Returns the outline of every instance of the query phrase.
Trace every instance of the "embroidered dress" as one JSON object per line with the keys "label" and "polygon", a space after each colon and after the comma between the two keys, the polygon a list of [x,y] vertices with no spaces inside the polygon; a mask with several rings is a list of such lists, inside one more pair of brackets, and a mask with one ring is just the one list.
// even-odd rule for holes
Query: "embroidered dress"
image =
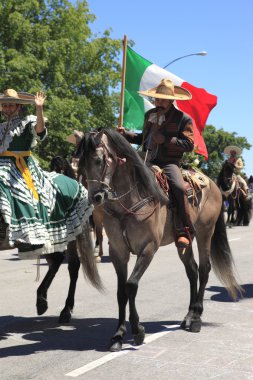
{"label": "embroidered dress", "polygon": [[39,255],[65,251],[69,242],[76,239],[77,235],[81,233],[83,224],[91,215],[93,208],[88,201],[87,190],[78,182],[66,176],[54,172],[50,173],[42,170],[37,162],[32,156],[30,151],[36,144],[38,140],[42,141],[46,137],[47,131],[37,135],[35,130],[36,122],[36,117],[32,115],[23,120],[18,117],[0,124],[0,212],[4,220],[8,225],[7,231],[10,247],[18,246],[22,247],[22,243],[31,244],[31,249],[26,252],[19,252],[21,258],[28,258],[39,257]]}

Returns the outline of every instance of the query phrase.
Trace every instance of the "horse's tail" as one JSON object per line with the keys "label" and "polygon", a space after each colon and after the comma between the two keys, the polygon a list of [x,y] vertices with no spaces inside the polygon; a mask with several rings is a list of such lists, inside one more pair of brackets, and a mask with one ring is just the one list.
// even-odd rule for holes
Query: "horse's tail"
{"label": "horse's tail", "polygon": [[95,260],[94,251],[94,246],[89,225],[87,221],[84,225],[82,234],[77,237],[77,244],[79,256],[80,261],[82,265],[84,275],[89,281],[93,286],[99,290],[103,290],[104,289],[97,267]]}
{"label": "horse's tail", "polygon": [[237,297],[242,295],[243,291],[236,278],[234,262],[228,240],[226,228],[224,220],[224,211],[222,206],[218,219],[216,223],[214,233],[212,237],[211,244],[211,260],[212,266],[216,275],[219,279],[224,285],[233,299],[237,299]]}
{"label": "horse's tail", "polygon": [[247,220],[247,224],[249,224],[251,220],[252,216],[252,199],[251,197],[247,197],[246,200],[246,206]]}

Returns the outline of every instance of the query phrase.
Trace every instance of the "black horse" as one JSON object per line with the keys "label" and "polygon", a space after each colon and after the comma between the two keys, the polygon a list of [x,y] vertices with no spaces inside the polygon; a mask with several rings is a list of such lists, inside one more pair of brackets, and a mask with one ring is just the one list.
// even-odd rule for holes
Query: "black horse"
{"label": "black horse", "polygon": [[[70,321],[72,312],[74,307],[74,302],[76,286],[80,265],[80,260],[77,254],[76,241],[68,243],[67,251],[65,253],[56,253],[44,256],[49,266],[49,269],[37,290],[37,311],[39,315],[44,314],[48,307],[47,300],[47,292],[54,278],[66,256],[68,263],[68,268],[70,280],[68,295],[65,304],[65,306],[61,312],[59,318],[59,323],[66,323]],[[50,170],[67,176],[74,179],[76,178],[75,172],[68,160],[60,156],[55,156],[51,161],[50,166]],[[93,280],[93,271],[96,273],[94,262],[91,257],[90,263],[86,263],[81,251],[81,258],[84,270],[86,271],[89,279],[95,287],[100,288],[100,284],[98,279]],[[79,246],[86,246],[90,238],[86,235],[90,233],[87,229],[79,238]],[[88,269],[91,273],[87,272],[87,264],[92,268]]]}
{"label": "black horse", "polygon": [[70,162],[65,158],[61,156],[56,156],[54,157],[53,157],[50,163],[50,171],[54,171],[58,173],[63,174],[73,179],[76,179],[76,174]]}
{"label": "black horse", "polygon": [[[68,244],[68,248],[66,254],[59,253],[45,256],[49,267],[48,271],[37,291],[37,311],[39,315],[43,314],[47,309],[47,292],[54,278],[65,258],[65,255],[68,263],[68,268],[70,280],[69,290],[64,309],[61,312],[59,318],[59,323],[66,323],[70,321],[72,312],[74,307],[74,303],[76,287],[80,265],[80,261],[75,248],[75,241]],[[54,171],[58,173],[63,174],[73,179],[77,179],[77,175],[70,162],[65,158],[61,156],[54,156],[50,163],[50,171]],[[86,244],[87,236],[84,235],[79,238],[83,240],[82,245]],[[102,245],[100,235],[98,235],[98,243],[96,242],[98,246]],[[92,218],[90,221],[90,227],[92,227]],[[100,284],[94,284],[100,289]],[[87,269],[85,265],[83,269]],[[102,251],[101,257],[103,255]]]}
{"label": "black horse", "polygon": [[[95,251],[99,254],[96,257],[96,262],[100,262],[104,252],[103,251],[103,210],[101,206],[97,206],[90,217],[90,225],[94,232],[95,240]],[[68,159],[61,156],[56,156],[52,158],[50,165],[50,171],[54,171],[58,173],[63,174],[71,178],[75,179],[79,178],[83,185],[87,188],[87,184],[85,178],[82,173],[78,173],[78,167],[76,171],[75,171],[72,166]]]}
{"label": "black horse", "polygon": [[219,187],[223,196],[223,200],[228,203],[227,212],[228,215],[226,224],[230,226],[233,225],[240,226],[238,225],[248,226],[252,215],[252,202],[251,198],[247,196],[235,172],[235,166],[230,162],[226,160],[223,165],[217,179],[217,184]]}

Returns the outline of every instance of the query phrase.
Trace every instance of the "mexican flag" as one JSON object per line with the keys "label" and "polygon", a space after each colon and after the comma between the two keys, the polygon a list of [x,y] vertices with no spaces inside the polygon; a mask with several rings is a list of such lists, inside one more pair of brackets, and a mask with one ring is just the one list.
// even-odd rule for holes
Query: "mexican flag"
{"label": "mexican flag", "polygon": [[123,127],[134,130],[143,129],[144,113],[155,106],[146,98],[141,96],[136,92],[149,89],[158,85],[162,79],[171,79],[175,85],[180,86],[188,90],[192,95],[192,99],[187,101],[175,101],[174,103],[177,108],[186,113],[192,118],[194,127],[194,136],[197,153],[201,154],[207,159],[208,155],[205,143],[202,134],[207,119],[210,112],[217,104],[217,97],[209,93],[204,89],[195,87],[177,76],[145,59],[139,55],[129,47],[127,47],[126,58],[126,74],[125,79],[124,106]]}

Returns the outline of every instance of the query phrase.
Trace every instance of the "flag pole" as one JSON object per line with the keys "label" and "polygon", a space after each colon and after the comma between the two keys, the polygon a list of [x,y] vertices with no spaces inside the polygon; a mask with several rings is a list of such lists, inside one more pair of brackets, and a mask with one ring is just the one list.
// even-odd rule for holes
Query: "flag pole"
{"label": "flag pole", "polygon": [[119,123],[118,127],[122,127],[123,122],[124,104],[124,98],[125,82],[126,64],[126,60],[127,42],[127,37],[128,36],[124,35],[123,46],[123,53],[122,70],[121,89],[120,108],[120,112]]}

